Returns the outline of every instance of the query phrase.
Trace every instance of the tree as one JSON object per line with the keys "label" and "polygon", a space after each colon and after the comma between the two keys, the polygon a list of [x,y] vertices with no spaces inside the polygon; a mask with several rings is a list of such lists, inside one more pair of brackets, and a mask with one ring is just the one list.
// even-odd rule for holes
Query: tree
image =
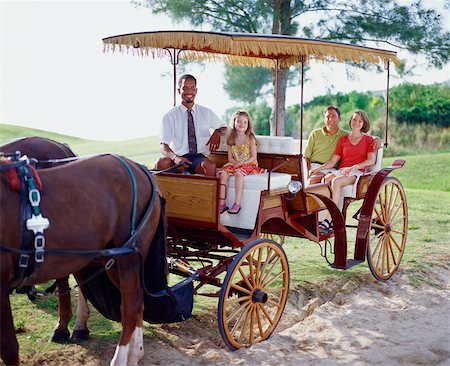
{"label": "tree", "polygon": [[[439,14],[434,10],[425,8],[420,0],[413,0],[407,5],[401,5],[399,0],[357,0],[351,1],[333,0],[173,0],[134,0],[135,4],[150,8],[153,13],[167,13],[176,21],[189,20],[194,27],[208,25],[214,30],[256,33],[267,33],[303,36],[328,40],[338,40],[363,45],[379,45],[386,44],[407,50],[413,54],[424,54],[431,66],[441,67],[449,61],[450,33],[444,31]],[[280,127],[279,132],[283,132],[286,118],[285,97],[286,89],[289,78],[289,69],[283,68],[279,72],[278,117]],[[236,77],[231,75],[237,72],[235,68],[227,68],[228,81]],[[271,118],[271,134],[275,134],[273,112]],[[257,84],[254,89],[261,90],[262,86]],[[272,84],[274,79],[272,74]]]}

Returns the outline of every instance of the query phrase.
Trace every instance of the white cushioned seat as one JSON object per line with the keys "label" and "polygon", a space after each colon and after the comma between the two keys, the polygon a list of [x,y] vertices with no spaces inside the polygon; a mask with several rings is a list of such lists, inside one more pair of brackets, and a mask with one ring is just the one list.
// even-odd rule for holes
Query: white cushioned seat
{"label": "white cushioned seat", "polygon": [[[237,214],[229,214],[226,212],[220,215],[220,221],[223,225],[245,229],[253,230],[255,225],[259,207],[261,191],[268,189],[268,173],[249,175],[244,177],[244,190],[241,205],[241,211]],[[271,189],[286,187],[291,179],[291,174],[273,172],[271,175],[270,186]],[[234,177],[230,177],[226,201],[229,208],[234,203],[235,193]]]}
{"label": "white cushioned seat", "polygon": [[[341,189],[341,194],[340,201],[338,206],[342,211],[344,197],[348,197],[355,198],[357,193],[357,187],[360,177],[357,178],[354,184],[345,186]],[[381,147],[377,152],[376,157],[376,161],[374,165],[370,167],[366,168],[366,171],[364,175],[374,175],[381,170],[382,166],[383,148]]]}

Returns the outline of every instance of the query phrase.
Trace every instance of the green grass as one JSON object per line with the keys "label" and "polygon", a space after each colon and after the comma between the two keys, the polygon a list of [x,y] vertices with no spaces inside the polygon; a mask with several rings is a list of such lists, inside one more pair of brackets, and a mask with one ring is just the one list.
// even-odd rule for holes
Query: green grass
{"label": "green grass", "polygon": [[[450,252],[448,244],[450,240],[450,186],[449,179],[450,153],[424,155],[403,157],[408,163],[391,174],[397,176],[405,187],[409,212],[409,230],[405,253],[399,271],[407,274],[409,281],[416,286],[425,283],[432,284],[432,280],[421,274],[423,270],[431,266],[449,264]],[[112,354],[114,345],[120,332],[119,324],[105,319],[92,309],[90,324],[92,340],[81,347],[72,343],[60,345],[47,342],[57,318],[56,299],[52,298],[39,299],[35,304],[31,304],[25,295],[12,295],[11,300],[22,358],[24,364],[40,364],[40,355],[48,353],[52,357],[63,354],[81,352],[88,357],[101,357],[101,353]],[[324,283],[326,287],[336,279],[359,277],[370,278],[370,272],[366,263],[345,271],[332,269],[320,255],[320,249],[318,245],[305,239],[287,238],[284,247],[289,261],[291,280],[291,290],[307,291],[311,284]],[[114,152],[152,166],[159,155],[157,138],[151,137],[119,142],[91,141],[41,131],[0,124],[0,144],[8,140],[22,136],[43,136],[66,142],[80,155],[104,152]],[[195,297],[194,317],[219,338],[216,319],[217,299]],[[144,332],[146,336],[156,337],[163,342],[176,343],[177,336],[175,330],[179,325],[175,324],[170,326],[146,325]],[[349,229],[347,233],[349,253],[351,258],[356,233],[354,229]],[[396,158],[384,158],[384,166],[391,164]],[[356,210],[357,203],[350,205],[350,210]]]}
{"label": "green grass", "polygon": [[405,160],[406,164],[401,168],[391,173],[391,175],[399,178],[405,188],[424,189],[429,190],[450,192],[450,153],[441,153],[437,154],[433,154],[401,157],[400,158],[392,157],[383,159],[383,167],[392,164],[394,160],[401,159]]}
{"label": "green grass", "polygon": [[133,160],[146,165],[152,167],[160,155],[159,150],[159,142],[157,137],[153,136],[117,142],[89,140],[58,134],[41,130],[9,125],[5,124],[0,124],[0,145],[17,138],[22,137],[38,136],[52,139],[61,142],[67,143],[77,155],[81,156],[86,155],[104,153],[114,153],[128,157]]}

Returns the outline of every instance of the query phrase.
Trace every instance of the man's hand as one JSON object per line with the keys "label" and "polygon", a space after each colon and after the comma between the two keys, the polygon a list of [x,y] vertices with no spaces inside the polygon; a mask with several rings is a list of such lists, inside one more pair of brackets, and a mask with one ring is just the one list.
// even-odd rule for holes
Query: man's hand
{"label": "man's hand", "polygon": [[208,141],[206,145],[209,145],[209,150],[212,152],[217,150],[219,146],[221,141],[221,137],[220,133],[216,130],[215,130]]}
{"label": "man's hand", "polygon": [[375,136],[376,137],[373,137],[372,147],[374,151],[376,151],[380,149],[382,145],[382,143],[380,139],[381,138],[379,138]]}
{"label": "man's hand", "polygon": [[192,162],[186,158],[185,157],[175,156],[175,158],[173,158],[173,161],[175,165],[184,164],[176,169],[183,171],[188,167],[188,165],[192,164]]}

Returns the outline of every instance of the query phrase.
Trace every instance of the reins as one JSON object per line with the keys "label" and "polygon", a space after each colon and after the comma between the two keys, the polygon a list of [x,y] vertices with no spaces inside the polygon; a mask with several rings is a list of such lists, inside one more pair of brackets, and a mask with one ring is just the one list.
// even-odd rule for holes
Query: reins
{"label": "reins", "polygon": [[[143,216],[137,228],[135,228],[135,222],[137,207],[137,185],[135,176],[129,164],[122,158],[116,155],[112,155],[120,161],[126,168],[132,180],[133,192],[133,200],[131,224],[131,234],[129,238],[121,247],[96,250],[76,250],[49,248],[44,248],[44,254],[48,255],[65,256],[100,257],[112,257],[125,254],[134,253],[138,253],[140,257],[140,261],[143,261],[141,254],[135,243],[143,228],[148,221],[155,206],[158,193],[156,184],[152,176],[145,166],[138,165],[147,176],[152,187],[152,192],[151,197]],[[4,244],[0,244],[0,251],[3,251],[16,254],[35,254],[35,249],[17,249]],[[17,162],[5,165],[0,165],[0,170],[13,169],[25,165],[29,162],[25,159]],[[57,159],[60,160],[67,160],[65,159]]]}

